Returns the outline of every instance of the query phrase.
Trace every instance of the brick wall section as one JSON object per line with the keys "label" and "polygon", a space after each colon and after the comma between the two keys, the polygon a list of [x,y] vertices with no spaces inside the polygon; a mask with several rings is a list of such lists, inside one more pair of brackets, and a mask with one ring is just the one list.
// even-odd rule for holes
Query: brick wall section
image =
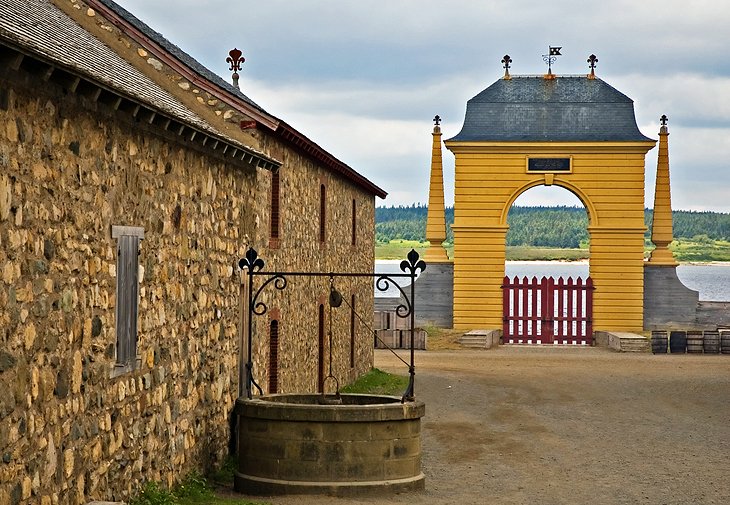
{"label": "brick wall section", "polygon": [[[170,484],[192,469],[203,470],[220,461],[228,449],[230,416],[238,391],[239,278],[234,266],[249,243],[257,247],[269,268],[366,270],[372,268],[374,216],[374,199],[284,147],[281,249],[271,250],[259,245],[268,241],[268,173],[230,165],[119,116],[99,104],[55,90],[52,85],[21,74],[7,74],[0,85],[0,269],[0,503],[82,503],[90,499],[126,499],[141,481],[152,479]],[[145,235],[140,247],[139,369],[113,378],[115,343],[115,286],[116,244],[110,233],[111,225],[143,226]],[[281,309],[279,391],[311,390],[317,377],[310,310],[316,296],[328,293],[324,283],[294,285],[286,299],[267,293],[266,300]],[[340,347],[349,337],[349,313],[333,324],[337,331],[334,370],[343,383],[372,366],[371,340],[365,331],[358,345],[356,369],[349,368],[349,349]],[[312,239],[317,222],[305,210],[317,200],[320,177],[329,177],[331,225],[325,251]],[[268,317],[259,319],[255,344],[255,369],[265,385]],[[371,280],[342,285],[343,293],[356,292],[364,314],[372,314]],[[362,199],[358,248],[350,246],[351,198]]]}

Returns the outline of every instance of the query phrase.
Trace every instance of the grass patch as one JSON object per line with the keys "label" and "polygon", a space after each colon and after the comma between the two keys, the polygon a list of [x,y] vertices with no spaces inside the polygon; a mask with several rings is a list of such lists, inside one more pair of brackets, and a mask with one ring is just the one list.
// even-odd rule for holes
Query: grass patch
{"label": "grass patch", "polygon": [[234,481],[234,476],[238,463],[236,457],[232,455],[229,455],[219,468],[215,469],[208,474],[208,479],[209,483],[216,487],[232,486]]}
{"label": "grass patch", "polygon": [[375,247],[375,255],[376,259],[405,259],[408,253],[411,249],[415,249],[421,256],[428,246],[428,242],[424,242],[408,240],[393,240],[387,243],[377,243]]}
{"label": "grass patch", "polygon": [[340,392],[347,393],[373,394],[388,395],[401,395],[408,385],[408,377],[384,372],[374,367],[373,369],[359,378],[353,383],[342,388]]}
{"label": "grass patch", "polygon": [[457,341],[464,335],[464,331],[447,328],[442,328],[430,325],[427,325],[422,328],[426,331],[428,337],[427,344],[428,351],[441,350],[448,350],[461,349],[461,345]]}
{"label": "grass patch", "polygon": [[[215,505],[272,505],[268,502],[259,502],[237,497],[220,496],[205,478],[196,473],[190,473],[184,481],[177,485],[171,490],[166,489],[155,482],[147,482],[141,489],[138,494],[129,501],[129,505],[194,505],[198,504]],[[228,485],[232,481],[232,474]]]}
{"label": "grass patch", "polygon": [[711,262],[722,261],[726,262],[730,261],[730,242],[718,240],[700,240],[682,239],[671,243],[670,248],[674,254],[676,260],[680,262]]}

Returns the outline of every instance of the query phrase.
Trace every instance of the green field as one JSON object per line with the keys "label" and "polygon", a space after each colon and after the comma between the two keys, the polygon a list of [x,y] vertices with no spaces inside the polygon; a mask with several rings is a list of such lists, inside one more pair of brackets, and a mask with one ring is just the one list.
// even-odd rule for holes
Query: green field
{"label": "green field", "polygon": [[[670,247],[678,262],[730,262],[730,242],[718,240],[688,239],[681,239],[672,243]],[[506,246],[506,259],[510,261],[528,261],[539,260],[572,261],[589,259],[588,249],[584,248],[569,249],[519,246]],[[422,255],[429,243],[410,240],[391,240],[389,243],[376,243],[375,256],[377,260],[394,259],[404,259],[410,250],[414,249]],[[447,245],[447,252],[453,258],[453,245]],[[651,249],[647,247],[644,253],[648,256]]]}
{"label": "green field", "polygon": [[693,239],[684,239],[674,242],[669,246],[678,262],[730,262],[730,242],[719,240],[704,240],[698,236]]}

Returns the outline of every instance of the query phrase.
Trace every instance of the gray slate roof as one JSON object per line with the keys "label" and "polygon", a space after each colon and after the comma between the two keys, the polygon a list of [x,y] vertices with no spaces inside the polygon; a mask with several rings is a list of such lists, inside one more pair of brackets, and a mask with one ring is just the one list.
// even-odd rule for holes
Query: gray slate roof
{"label": "gray slate roof", "polygon": [[456,141],[486,141],[507,142],[511,141],[546,142],[647,141],[651,140],[640,132],[636,123],[632,100],[600,79],[589,79],[585,76],[559,76],[549,81],[541,76],[514,76],[509,80],[501,79],[468,101],[465,119],[461,132],[449,140]]}
{"label": "gray slate roof", "polygon": [[265,155],[223,134],[184,105],[173,96],[80,26],[48,0],[1,0],[0,5],[0,40],[4,39],[32,54],[36,54],[53,63],[86,77],[122,94],[200,130],[214,135],[233,145],[261,156]]}

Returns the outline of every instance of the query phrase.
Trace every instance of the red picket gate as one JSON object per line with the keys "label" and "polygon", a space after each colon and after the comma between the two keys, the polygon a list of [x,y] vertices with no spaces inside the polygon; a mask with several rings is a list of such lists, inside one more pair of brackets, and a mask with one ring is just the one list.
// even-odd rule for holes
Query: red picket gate
{"label": "red picket gate", "polygon": [[580,277],[573,281],[572,277],[555,279],[543,277],[539,282],[536,276],[531,279],[524,277],[520,280],[517,276],[512,280],[505,276],[502,287],[503,291],[503,343],[508,344],[559,344],[592,345],[592,303],[594,286],[590,276],[584,281]]}

